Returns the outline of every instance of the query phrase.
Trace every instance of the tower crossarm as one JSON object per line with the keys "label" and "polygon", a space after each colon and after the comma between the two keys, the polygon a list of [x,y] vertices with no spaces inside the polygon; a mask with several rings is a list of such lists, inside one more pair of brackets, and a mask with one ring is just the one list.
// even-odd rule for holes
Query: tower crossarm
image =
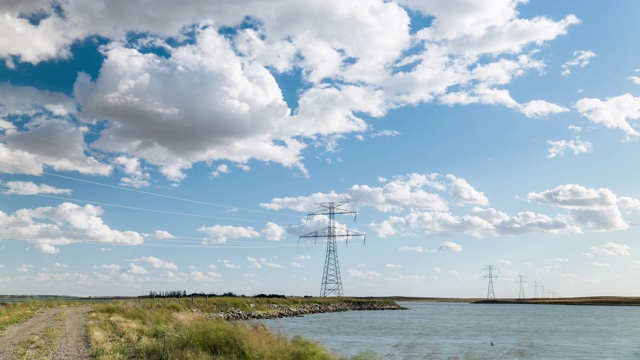
{"label": "tower crossarm", "polygon": [[[366,241],[366,234],[347,229],[341,228],[334,228],[335,233],[331,234],[332,237],[337,238],[346,238],[346,242],[348,243],[349,239],[353,237],[363,237],[363,245]],[[320,229],[322,230],[317,230],[301,236],[299,236],[298,244],[302,238],[313,238],[315,242],[319,238],[326,238],[330,235],[328,229]]]}

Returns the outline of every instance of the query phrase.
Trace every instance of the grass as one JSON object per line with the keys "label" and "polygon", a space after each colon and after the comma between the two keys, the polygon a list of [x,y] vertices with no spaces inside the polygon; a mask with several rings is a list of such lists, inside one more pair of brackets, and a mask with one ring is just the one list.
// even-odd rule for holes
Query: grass
{"label": "grass", "polygon": [[49,356],[53,350],[57,347],[58,342],[62,336],[62,329],[58,327],[50,327],[45,330],[43,334],[35,334],[23,342],[17,347],[16,352],[17,358],[22,359],[49,359]]}
{"label": "grass", "polygon": [[[260,323],[232,322],[208,319],[201,310],[195,308],[195,299],[193,304],[184,304],[156,299],[139,302],[117,302],[93,305],[94,311],[89,318],[90,341],[96,359],[125,359],[134,358],[157,359],[333,359],[337,358],[315,342],[298,337],[289,340],[285,336],[273,333]],[[209,306],[216,309],[228,307],[239,308],[250,308],[249,303],[240,299],[216,299],[215,304],[212,300]]]}
{"label": "grass", "polygon": [[[315,342],[301,337],[288,338],[282,334],[275,333],[259,322],[239,322],[210,319],[207,315],[238,310],[246,312],[270,312],[277,308],[296,308],[304,304],[333,304],[359,302],[369,305],[373,301],[344,298],[266,298],[220,297],[211,298],[195,297],[197,298],[166,299],[162,298],[88,303],[80,303],[91,306],[93,310],[87,317],[92,355],[97,359],[244,359],[304,359],[319,360],[340,358]],[[77,305],[77,302],[49,301],[36,300],[0,306],[0,331],[10,325],[28,320],[43,308]],[[35,335],[21,344],[18,350],[20,358],[47,358],[46,354],[51,352],[62,336],[62,328],[49,328],[43,334]],[[353,358],[359,360],[381,359],[375,353],[363,353]],[[68,314],[66,310],[56,315],[56,320],[64,320]],[[379,305],[391,305],[394,301],[375,301]]]}
{"label": "grass", "polygon": [[35,300],[33,301],[27,301],[16,303],[12,303],[0,305],[0,331],[4,330],[8,326],[26,321],[36,315],[37,311],[44,308],[56,307],[66,305],[66,303],[61,301],[53,301]]}

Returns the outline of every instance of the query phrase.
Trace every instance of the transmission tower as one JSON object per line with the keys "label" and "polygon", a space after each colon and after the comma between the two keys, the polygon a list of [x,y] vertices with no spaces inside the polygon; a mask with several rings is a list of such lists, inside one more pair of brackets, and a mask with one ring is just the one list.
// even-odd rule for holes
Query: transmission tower
{"label": "transmission tower", "polygon": [[488,286],[487,299],[495,299],[495,295],[493,283],[493,279],[499,277],[494,275],[493,276],[492,271],[496,269],[493,266],[489,265],[482,270],[484,271],[488,271],[488,275],[484,275],[483,277],[488,279]]}
{"label": "transmission tower", "polygon": [[535,290],[534,294],[534,298],[538,298],[539,297],[538,292],[538,284],[536,280],[534,283],[534,292]]}
{"label": "transmission tower", "polygon": [[525,296],[523,283],[524,283],[523,279],[523,275],[519,275],[519,282],[520,286],[518,299],[525,299]]}
{"label": "transmission tower", "polygon": [[335,202],[317,203],[322,209],[307,215],[307,217],[311,216],[324,215],[328,216],[329,220],[327,228],[315,231],[299,237],[299,239],[304,238],[314,238],[314,242],[319,238],[327,238],[327,246],[324,269],[321,287],[320,296],[325,297],[332,295],[339,297],[343,296],[342,284],[337,252],[337,237],[344,237],[348,243],[350,237],[363,236],[363,244],[366,240],[366,234],[353,231],[343,228],[336,227],[335,222],[335,215],[353,214],[355,222],[357,213],[340,207],[348,203],[348,201],[341,202]]}

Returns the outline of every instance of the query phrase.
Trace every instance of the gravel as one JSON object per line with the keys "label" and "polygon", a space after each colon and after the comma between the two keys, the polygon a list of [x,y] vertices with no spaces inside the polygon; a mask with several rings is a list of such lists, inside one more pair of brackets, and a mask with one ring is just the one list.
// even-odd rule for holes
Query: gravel
{"label": "gravel", "polygon": [[[52,308],[43,310],[34,317],[23,323],[12,325],[0,333],[0,359],[12,359],[16,358],[16,348],[23,342],[29,339],[31,336],[44,334],[47,329],[53,327],[63,327],[63,335],[58,341],[57,347],[46,357],[52,360],[73,359],[83,360],[92,358],[90,348],[88,342],[88,332],[84,318],[87,313],[91,311],[91,307],[70,307],[68,308]],[[56,319],[56,315],[64,311],[68,312],[67,316],[60,320]]]}

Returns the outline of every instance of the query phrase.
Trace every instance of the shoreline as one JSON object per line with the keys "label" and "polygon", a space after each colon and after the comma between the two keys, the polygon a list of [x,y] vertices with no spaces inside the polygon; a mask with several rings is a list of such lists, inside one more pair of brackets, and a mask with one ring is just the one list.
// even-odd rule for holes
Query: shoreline
{"label": "shoreline", "polygon": [[207,318],[230,321],[237,320],[258,320],[282,318],[293,317],[302,317],[306,315],[352,311],[373,311],[396,310],[409,310],[397,304],[373,300],[369,301],[357,299],[357,301],[336,303],[319,303],[301,304],[297,306],[273,304],[269,304],[269,310],[246,311],[238,309],[230,309],[216,313],[211,314],[207,314]]}

